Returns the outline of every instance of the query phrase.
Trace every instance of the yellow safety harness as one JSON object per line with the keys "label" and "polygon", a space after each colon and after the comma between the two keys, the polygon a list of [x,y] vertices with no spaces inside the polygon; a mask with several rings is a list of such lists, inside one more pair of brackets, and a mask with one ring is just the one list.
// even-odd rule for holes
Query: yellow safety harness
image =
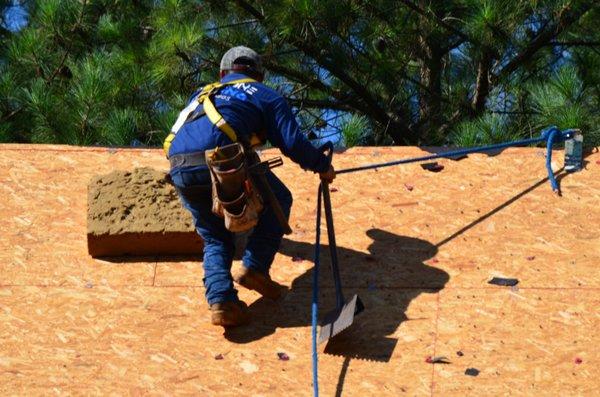
{"label": "yellow safety harness", "polygon": [[[216,92],[220,88],[227,85],[233,85],[243,83],[251,83],[257,81],[250,78],[231,80],[230,82],[217,82],[204,86],[198,97],[181,112],[176,122],[171,131],[164,141],[163,148],[168,158],[169,149],[178,131],[188,118],[191,113],[202,104],[204,113],[212,123],[230,138],[234,142],[238,141],[237,134],[218,111],[215,106],[211,98]],[[252,134],[250,141],[251,146],[257,146],[263,143],[257,134]]]}

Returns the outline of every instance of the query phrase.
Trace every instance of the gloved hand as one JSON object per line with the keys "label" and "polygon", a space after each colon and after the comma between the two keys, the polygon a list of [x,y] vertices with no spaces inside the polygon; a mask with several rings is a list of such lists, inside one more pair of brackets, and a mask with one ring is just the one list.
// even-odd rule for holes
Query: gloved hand
{"label": "gloved hand", "polygon": [[333,166],[331,165],[330,165],[328,170],[324,172],[320,173],[320,177],[322,181],[323,180],[331,184],[336,177],[336,174]]}

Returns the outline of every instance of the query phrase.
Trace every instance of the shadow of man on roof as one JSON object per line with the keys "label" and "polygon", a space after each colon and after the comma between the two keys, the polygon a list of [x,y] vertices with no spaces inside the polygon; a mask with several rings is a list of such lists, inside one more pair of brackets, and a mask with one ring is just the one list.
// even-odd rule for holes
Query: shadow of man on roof
{"label": "shadow of man on roof", "polygon": [[[380,361],[389,361],[397,342],[395,334],[403,321],[422,321],[430,318],[407,318],[405,312],[410,303],[422,293],[436,292],[443,288],[450,277],[446,272],[422,263],[437,254],[437,248],[429,242],[420,239],[396,235],[380,229],[370,229],[366,234],[373,240],[366,253],[343,247],[338,247],[341,278],[346,301],[357,292],[365,305],[365,311],[356,316],[353,325],[328,342],[324,353]],[[236,343],[248,343],[275,333],[277,328],[304,327],[311,325],[311,311],[313,276],[313,268],[293,280],[289,293],[277,303],[262,297],[250,305],[253,321],[249,326],[229,329],[224,333],[227,339]],[[335,292],[331,275],[328,246],[321,246],[321,257],[319,309],[320,319],[328,312],[335,308]],[[315,245],[285,239],[279,252],[287,257],[313,258]]]}

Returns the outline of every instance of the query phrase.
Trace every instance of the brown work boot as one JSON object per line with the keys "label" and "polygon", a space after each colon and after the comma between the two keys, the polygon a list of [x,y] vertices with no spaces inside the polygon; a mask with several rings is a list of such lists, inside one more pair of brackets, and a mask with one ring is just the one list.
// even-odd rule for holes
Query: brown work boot
{"label": "brown work boot", "polygon": [[243,325],[249,322],[250,316],[246,303],[242,301],[227,301],[210,305],[210,309],[212,313],[211,318],[212,325],[227,327],[233,327]]}
{"label": "brown work boot", "polygon": [[237,273],[233,278],[236,283],[248,289],[256,291],[265,297],[275,300],[279,299],[287,289],[286,287],[272,280],[269,276],[254,270],[242,267],[242,270]]}

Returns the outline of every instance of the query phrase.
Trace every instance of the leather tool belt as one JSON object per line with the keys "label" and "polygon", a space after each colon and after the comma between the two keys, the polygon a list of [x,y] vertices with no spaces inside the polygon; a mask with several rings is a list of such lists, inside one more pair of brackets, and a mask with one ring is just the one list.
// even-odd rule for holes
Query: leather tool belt
{"label": "leather tool belt", "polygon": [[255,188],[250,177],[244,149],[240,143],[236,143],[205,151],[205,161],[210,171],[212,183],[212,197],[213,201],[212,212],[225,219],[225,228],[233,232],[243,232],[252,229],[258,222],[260,214],[264,207],[262,199]]}

